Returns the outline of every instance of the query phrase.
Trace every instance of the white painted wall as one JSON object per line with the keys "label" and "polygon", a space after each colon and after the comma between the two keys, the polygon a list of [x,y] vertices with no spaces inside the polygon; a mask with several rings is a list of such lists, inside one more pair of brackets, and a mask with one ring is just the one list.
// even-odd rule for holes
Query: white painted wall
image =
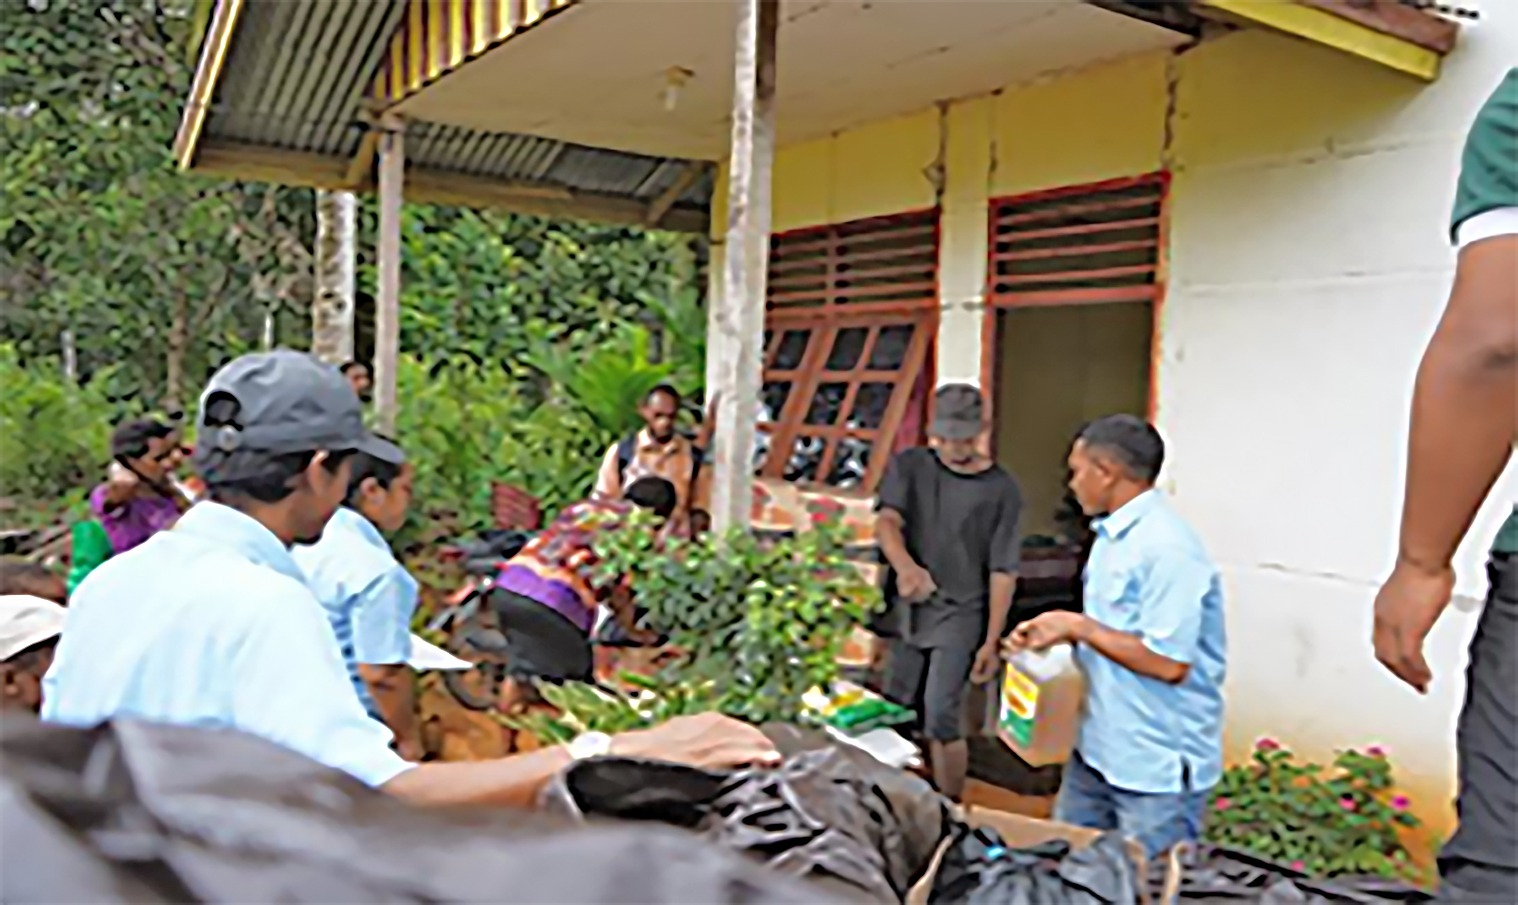
{"label": "white painted wall", "polygon": [[1460,598],[1429,640],[1436,685],[1424,699],[1394,681],[1374,660],[1369,642],[1373,596],[1394,557],[1403,472],[1408,401],[1417,360],[1446,298],[1455,259],[1445,237],[1462,138],[1476,109],[1518,55],[1518,4],[1487,4],[1486,19],[1466,30],[1438,83],[1427,87],[1326,49],[1245,32],[1199,47],[1178,60],[1168,291],[1162,315],[1157,417],[1173,452],[1164,482],[1226,573],[1230,640],[1229,732],[1235,755],[1261,734],[1277,735],[1315,755],[1339,746],[1382,743],[1392,751],[1400,775],[1438,824],[1453,816],[1443,804],[1454,787],[1453,728],[1463,687],[1464,650],[1485,584],[1481,566],[1488,542],[1518,494],[1518,481],[1510,474],[1484,512],[1459,556]]}

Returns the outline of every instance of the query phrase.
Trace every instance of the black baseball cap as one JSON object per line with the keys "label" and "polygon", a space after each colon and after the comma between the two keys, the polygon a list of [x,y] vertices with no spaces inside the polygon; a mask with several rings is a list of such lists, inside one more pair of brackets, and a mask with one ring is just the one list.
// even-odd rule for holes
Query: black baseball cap
{"label": "black baseball cap", "polygon": [[404,464],[405,454],[394,444],[373,434],[364,424],[362,403],[337,368],[300,351],[284,349],[242,356],[221,368],[211,379],[203,395],[197,420],[196,466],[205,473],[205,456],[212,451],[252,450],[277,455],[318,451],[358,451],[394,465]]}
{"label": "black baseball cap", "polygon": [[978,388],[968,384],[948,384],[939,388],[935,394],[933,419],[928,432],[931,437],[948,440],[969,440],[978,437],[984,429],[984,400]]}

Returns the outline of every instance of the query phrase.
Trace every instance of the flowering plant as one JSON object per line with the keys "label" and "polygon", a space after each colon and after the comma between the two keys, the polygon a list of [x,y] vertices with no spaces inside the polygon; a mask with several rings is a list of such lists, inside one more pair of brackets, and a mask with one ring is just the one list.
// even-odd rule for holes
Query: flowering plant
{"label": "flowering plant", "polygon": [[1272,739],[1260,739],[1249,763],[1228,769],[1214,791],[1205,831],[1206,841],[1256,854],[1314,875],[1371,874],[1410,881],[1418,874],[1397,834],[1397,828],[1417,828],[1421,823],[1410,812],[1406,796],[1392,794],[1391,763],[1380,747],[1341,751],[1330,767],[1298,761],[1293,753]]}

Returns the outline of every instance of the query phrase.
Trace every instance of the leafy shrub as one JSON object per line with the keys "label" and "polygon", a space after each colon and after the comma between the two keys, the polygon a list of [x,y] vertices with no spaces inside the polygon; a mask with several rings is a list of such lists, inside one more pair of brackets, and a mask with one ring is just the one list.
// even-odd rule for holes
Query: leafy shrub
{"label": "leafy shrub", "polygon": [[627,576],[651,624],[666,634],[679,655],[664,675],[688,688],[711,687],[714,709],[756,723],[775,720],[793,722],[802,718],[802,696],[812,688],[831,684],[839,675],[838,654],[854,626],[863,622],[878,604],[878,595],[845,557],[846,531],[832,514],[818,512],[814,528],[787,539],[765,541],[740,530],[723,537],[661,541],[650,522],[638,518],[600,534],[596,548],[608,573]]}
{"label": "leafy shrub", "polygon": [[1380,748],[1340,751],[1331,767],[1296,760],[1294,753],[1269,738],[1257,742],[1251,762],[1228,769],[1214,791],[1205,832],[1209,842],[1253,853],[1316,875],[1371,874],[1400,879],[1416,879],[1416,871],[1397,834],[1398,828],[1413,829],[1420,825],[1404,795],[1394,795],[1390,761]]}
{"label": "leafy shrub", "polygon": [[81,385],[65,379],[56,361],[44,359],[23,363],[13,346],[0,345],[0,438],[0,497],[38,506],[40,519],[83,503],[84,491],[102,478],[112,425],[120,413],[101,387],[108,379],[108,374]]}
{"label": "leafy shrub", "polygon": [[712,683],[687,683],[671,677],[653,677],[625,674],[621,678],[627,690],[608,690],[581,683],[567,683],[562,686],[542,685],[541,690],[544,699],[556,712],[533,711],[522,715],[503,715],[502,722],[513,728],[531,733],[544,745],[566,744],[583,732],[592,731],[613,734],[651,727],[679,716],[708,712],[718,709],[717,691]]}
{"label": "leafy shrub", "polygon": [[528,412],[515,383],[502,369],[459,356],[428,366],[409,356],[400,358],[397,376],[398,401],[397,437],[415,467],[415,511],[444,531],[459,532],[481,528],[490,522],[490,481],[500,477],[503,464],[517,455],[521,424]]}

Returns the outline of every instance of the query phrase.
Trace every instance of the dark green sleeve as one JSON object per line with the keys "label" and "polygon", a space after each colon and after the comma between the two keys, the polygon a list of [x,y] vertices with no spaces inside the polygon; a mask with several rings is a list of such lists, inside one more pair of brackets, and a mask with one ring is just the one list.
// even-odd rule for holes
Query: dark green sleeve
{"label": "dark green sleeve", "polygon": [[1468,134],[1461,161],[1461,167],[1450,231],[1452,242],[1460,225],[1472,217],[1494,209],[1518,206],[1518,69],[1512,69],[1481,109]]}

